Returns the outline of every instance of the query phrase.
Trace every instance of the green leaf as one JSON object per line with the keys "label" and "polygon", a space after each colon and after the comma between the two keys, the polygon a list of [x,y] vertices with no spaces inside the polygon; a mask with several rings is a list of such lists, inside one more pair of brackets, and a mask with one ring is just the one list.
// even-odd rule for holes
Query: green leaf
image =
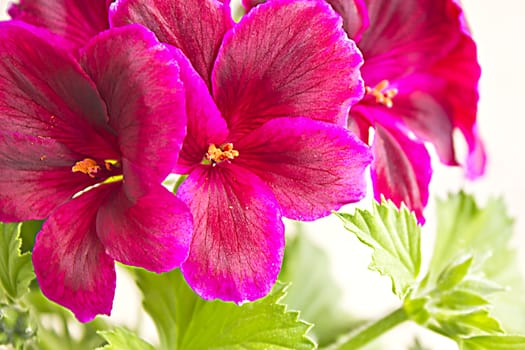
{"label": "green leaf", "polygon": [[179,270],[157,275],[141,269],[134,269],[136,279],[144,297],[144,306],[155,322],[161,339],[161,348],[166,350],[219,349],[262,349],[275,350],[294,349],[314,349],[315,345],[306,335],[311,325],[297,319],[299,313],[287,311],[285,306],[278,303],[285,296],[285,286],[279,283],[266,298],[239,306],[234,304],[217,301],[206,301],[197,296],[186,284]]}
{"label": "green leaf", "polygon": [[20,234],[20,239],[22,240],[21,253],[32,251],[37,233],[41,230],[44,220],[34,220],[30,221],[26,221],[21,223]]}
{"label": "green leaf", "polygon": [[104,350],[154,350],[153,346],[140,338],[134,333],[126,329],[122,328],[118,328],[108,331],[102,331],[98,332],[101,336],[109,342],[109,344],[103,347],[97,349]]}
{"label": "green leaf", "polygon": [[492,313],[503,325],[506,330],[512,332],[525,333],[525,284],[519,268],[519,264],[516,253],[510,244],[513,228],[513,220],[509,217],[506,207],[501,199],[490,199],[483,209],[478,206],[473,197],[461,192],[456,195],[451,195],[445,200],[439,200],[437,207],[437,219],[438,225],[434,251],[429,268],[428,282],[432,284],[448,263],[466,255],[473,255],[477,275],[468,275],[459,287],[474,291],[484,297],[490,296],[490,300],[493,306]]}
{"label": "green leaf", "polygon": [[417,223],[415,216],[404,206],[399,209],[391,202],[383,199],[381,205],[374,202],[372,211],[362,210],[357,209],[354,215],[339,213],[335,213],[344,223],[346,229],[354,234],[365,244],[373,248],[372,262],[369,268],[391,278],[393,291],[402,300],[415,282],[420,270],[421,261],[420,244],[420,228]]}
{"label": "green leaf", "polygon": [[8,297],[12,299],[18,299],[28,292],[30,282],[35,278],[33,270],[30,253],[20,254],[21,242],[19,238],[20,230],[20,224],[10,223],[0,223],[0,286]]}
{"label": "green leaf", "polygon": [[461,260],[453,264],[443,272],[438,280],[442,282],[442,287],[438,287],[429,293],[430,300],[428,304],[428,310],[430,314],[429,321],[426,322],[426,326],[456,340],[458,337],[489,334],[498,334],[503,332],[499,321],[490,314],[491,306],[490,302],[477,291],[473,290],[463,289],[463,279],[469,273],[468,268],[473,260],[469,257]]}
{"label": "green leaf", "polygon": [[[362,324],[341,309],[342,293],[337,282],[331,274],[332,269],[331,262],[325,250],[319,247],[309,239],[306,232],[298,232],[294,239],[287,239],[283,265],[279,280],[291,283],[286,295],[282,301],[291,309],[301,311],[301,318],[316,325],[311,330],[312,337],[318,342],[319,346],[324,346],[336,341],[339,336],[348,332]],[[296,223],[298,231],[301,231],[301,223]]]}
{"label": "green leaf", "polygon": [[465,256],[454,262],[443,271],[439,276],[437,282],[437,287],[442,291],[450,290],[455,287],[461,282],[462,282],[469,271],[473,260],[472,256]]}
{"label": "green leaf", "polygon": [[500,336],[480,336],[472,337],[464,339],[460,342],[460,350],[521,350],[525,349],[525,336],[503,335]]}
{"label": "green leaf", "polygon": [[497,283],[492,281],[485,278],[482,278],[478,276],[466,276],[464,280],[462,281],[458,287],[463,290],[468,291],[474,292],[486,297],[490,296],[496,293],[500,293],[506,291],[506,289]]}
{"label": "green leaf", "polygon": [[494,334],[498,334],[503,333],[501,326],[497,320],[491,316],[486,308],[479,308],[474,310],[470,309],[466,311],[459,311],[443,310],[434,314],[435,318],[438,322],[443,332],[453,339],[457,339],[458,336],[462,336],[477,335],[485,333]]}
{"label": "green leaf", "polygon": [[470,257],[453,264],[442,273],[438,279],[442,284],[426,294],[427,302],[420,309],[419,313],[414,314],[407,306],[416,301],[425,299],[405,299],[405,308],[415,322],[455,340],[459,337],[486,334],[498,334],[503,332],[499,321],[490,314],[491,303],[475,290],[463,289],[464,277],[468,276],[468,268],[472,261]]}
{"label": "green leaf", "polygon": [[493,199],[488,202],[485,208],[481,209],[477,205],[473,197],[461,192],[456,195],[450,195],[448,200],[437,200],[437,235],[430,267],[430,273],[435,274],[444,270],[448,262],[456,260],[462,256],[469,254],[475,257],[489,256],[483,265],[487,271],[501,265],[502,258],[501,254],[509,252],[508,243],[512,235],[513,220],[508,217],[503,201]]}
{"label": "green leaf", "polygon": [[440,298],[440,302],[439,307],[448,309],[453,310],[476,309],[481,307],[490,305],[489,301],[484,298],[478,294],[469,291],[463,290],[453,290],[455,291],[444,293]]}

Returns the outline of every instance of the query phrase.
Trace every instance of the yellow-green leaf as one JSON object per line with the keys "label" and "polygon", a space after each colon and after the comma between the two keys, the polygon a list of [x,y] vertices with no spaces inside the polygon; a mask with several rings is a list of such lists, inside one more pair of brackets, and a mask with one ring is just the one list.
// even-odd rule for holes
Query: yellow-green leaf
{"label": "yellow-green leaf", "polygon": [[365,244],[373,248],[372,261],[369,268],[389,277],[392,281],[393,292],[399,297],[403,299],[409,290],[415,283],[419,273],[421,263],[420,240],[420,228],[414,215],[403,205],[400,210],[391,202],[383,199],[381,204],[374,203],[372,211],[356,209],[355,214],[335,213],[343,222],[346,229],[354,234]]}
{"label": "yellow-green leaf", "polygon": [[20,230],[20,224],[16,223],[0,223],[0,287],[10,299],[18,299],[24,295],[29,289],[29,284],[35,278],[33,270],[30,253],[20,254],[21,242],[19,238]]}

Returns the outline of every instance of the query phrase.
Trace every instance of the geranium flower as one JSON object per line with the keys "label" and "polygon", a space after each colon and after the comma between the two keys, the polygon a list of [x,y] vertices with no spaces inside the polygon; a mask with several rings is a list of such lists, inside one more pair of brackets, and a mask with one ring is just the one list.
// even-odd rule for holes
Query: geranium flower
{"label": "geranium flower", "polygon": [[485,166],[485,152],[476,127],[476,120],[478,93],[477,88],[480,72],[476,56],[476,48],[465,26],[462,12],[455,0],[412,0],[408,1],[376,0],[359,1],[339,0],[328,0],[343,17],[348,35],[355,39],[364,56],[365,62],[361,70],[367,89],[366,97],[351,109],[352,127],[366,142],[370,125],[376,129],[373,143],[374,161],[371,168],[376,199],[383,194],[399,205],[402,201],[414,211],[420,222],[424,222],[423,210],[428,200],[428,187],[432,172],[429,154],[423,142],[429,142],[434,146],[442,162],[447,165],[458,165],[453,140],[453,132],[456,128],[462,133],[468,145],[467,160],[463,163],[467,177],[473,179],[483,174]]}
{"label": "geranium flower", "polygon": [[[420,222],[424,222],[423,210],[428,201],[428,187],[432,173],[430,157],[424,143],[429,142],[434,146],[442,162],[447,165],[458,166],[452,132],[457,129],[462,133],[468,146],[467,158],[463,163],[467,178],[475,179],[484,173],[486,158],[485,151],[476,126],[476,120],[478,93],[477,88],[480,72],[476,56],[476,48],[467,28],[461,9],[455,0],[327,0],[344,19],[344,26],[349,36],[356,41],[363,54],[365,62],[361,70],[367,89],[366,97],[351,109],[350,127],[367,143],[369,139],[369,128],[374,127],[372,176],[375,196],[378,201],[382,194],[391,199],[398,205],[403,202],[414,211]],[[248,11],[265,0],[243,0],[243,4]]]}
{"label": "geranium flower", "polygon": [[371,160],[368,148],[344,128],[349,106],[362,97],[363,87],[357,69],[361,63],[361,56],[342,29],[340,18],[324,2],[303,0],[296,1],[280,0],[260,7],[234,25],[226,2],[207,0],[181,1],[165,0],[145,1],[117,1],[110,11],[110,21],[114,26],[137,21],[156,32],[160,40],[176,46],[173,50],[178,59],[187,94],[188,130],[176,172],[189,175],[178,191],[178,196],[190,206],[194,220],[194,234],[188,259],[182,264],[181,269],[190,286],[205,299],[217,298],[238,302],[257,299],[265,295],[274,284],[281,265],[284,246],[284,232],[282,216],[299,220],[312,220],[326,215],[344,204],[358,201],[365,192],[364,170]]}
{"label": "geranium flower", "polygon": [[50,299],[72,310],[80,321],[89,321],[97,314],[110,314],[115,286],[114,260],[158,272],[166,271],[178,266],[187,257],[192,230],[191,214],[185,205],[160,184],[175,164],[185,134],[186,120],[184,89],[179,78],[178,66],[164,45],[158,43],[151,32],[137,25],[107,31],[94,38],[80,53],[80,63],[65,49],[58,46],[50,33],[20,22],[13,21],[0,23],[0,194],[0,221],[20,221],[48,218],[37,236],[33,254],[35,272],[42,291]]}
{"label": "geranium flower", "polygon": [[93,37],[99,33],[109,28],[108,17],[108,10],[110,3],[114,0],[19,0],[18,3],[13,4],[9,7],[8,12],[12,19],[23,21],[27,23],[47,29],[63,38],[68,45],[73,49],[77,49],[83,46]]}

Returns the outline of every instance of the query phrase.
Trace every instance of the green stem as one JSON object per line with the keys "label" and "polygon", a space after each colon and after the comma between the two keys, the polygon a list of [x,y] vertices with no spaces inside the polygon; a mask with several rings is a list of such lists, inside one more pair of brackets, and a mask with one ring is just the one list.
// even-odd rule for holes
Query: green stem
{"label": "green stem", "polygon": [[401,307],[381,319],[350,335],[350,338],[339,347],[339,350],[352,350],[359,349],[401,323],[409,319],[409,316],[403,307]]}

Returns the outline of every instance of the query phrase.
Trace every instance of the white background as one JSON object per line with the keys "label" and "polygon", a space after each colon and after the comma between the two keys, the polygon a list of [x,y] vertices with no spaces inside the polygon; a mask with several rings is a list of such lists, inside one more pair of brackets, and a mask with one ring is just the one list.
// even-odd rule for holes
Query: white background
{"label": "white background", "polygon": [[[443,198],[447,192],[462,188],[475,195],[482,202],[491,196],[502,196],[507,203],[511,213],[516,219],[516,233],[515,242],[521,252],[521,265],[525,264],[525,156],[525,43],[525,0],[463,0],[464,9],[478,47],[479,60],[483,70],[480,87],[479,126],[481,134],[485,141],[489,158],[487,172],[484,178],[473,183],[468,182],[463,179],[461,170],[444,167],[435,162],[435,173],[430,192]],[[311,225],[312,234],[320,244],[330,250],[334,260],[334,272],[346,291],[346,297],[343,307],[361,316],[378,317],[398,305],[396,298],[391,295],[389,281],[368,271],[369,251],[343,230],[335,218],[327,218]],[[457,349],[454,343],[412,325],[407,325],[385,335],[385,348],[391,350],[404,350],[412,341],[413,332],[422,335],[423,343],[430,348],[438,350]],[[120,279],[112,319],[125,321],[131,325],[135,317],[129,304],[136,302],[136,296],[129,292],[134,288],[130,282]],[[432,236],[435,219],[433,215],[434,203],[432,198],[426,213],[428,218],[423,237],[424,244],[428,249],[432,243]],[[0,0],[0,18],[5,18],[6,0]],[[151,325],[146,321],[146,337],[151,338]]]}

